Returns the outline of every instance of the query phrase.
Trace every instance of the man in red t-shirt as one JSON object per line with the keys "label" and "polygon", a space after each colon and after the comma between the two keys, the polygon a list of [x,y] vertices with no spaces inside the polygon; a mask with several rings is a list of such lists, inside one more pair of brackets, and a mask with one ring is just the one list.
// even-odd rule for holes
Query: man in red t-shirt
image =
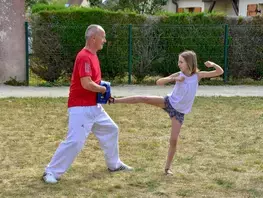
{"label": "man in red t-shirt", "polygon": [[97,93],[106,93],[106,87],[99,85],[101,81],[101,73],[99,61],[97,55],[97,51],[102,49],[103,45],[106,41],[104,29],[98,25],[90,25],[85,32],[86,42],[85,46],[78,54],[76,58],[72,75],[68,103],[68,112],[69,116],[68,133],[65,141],[61,142],[50,162],[46,168],[42,179],[47,183],[56,183],[63,173],[65,173],[83,147],[87,138],[92,131],[96,137],[97,137],[103,150],[107,166],[110,172],[119,171],[130,171],[134,169],[126,165],[119,159],[118,140],[118,127],[105,111],[102,106],[96,102]]}

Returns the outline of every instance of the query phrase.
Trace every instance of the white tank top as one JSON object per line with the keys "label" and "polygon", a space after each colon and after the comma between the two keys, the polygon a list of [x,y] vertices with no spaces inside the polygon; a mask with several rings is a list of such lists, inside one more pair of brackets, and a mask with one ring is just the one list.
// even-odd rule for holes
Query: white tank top
{"label": "white tank top", "polygon": [[169,94],[168,95],[169,101],[174,109],[178,111],[179,112],[186,114],[190,112],[192,108],[192,107],[195,97],[198,87],[198,76],[197,74],[193,74],[193,75],[189,77],[180,72],[179,76],[182,76],[186,79],[182,82],[176,82],[176,83],[171,93]]}

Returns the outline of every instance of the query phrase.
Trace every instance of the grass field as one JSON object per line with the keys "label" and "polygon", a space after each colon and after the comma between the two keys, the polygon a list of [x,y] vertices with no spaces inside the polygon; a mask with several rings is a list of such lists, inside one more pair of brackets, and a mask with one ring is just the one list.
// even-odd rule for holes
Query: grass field
{"label": "grass field", "polygon": [[118,105],[104,106],[107,111],[119,126],[120,132],[119,142],[121,159],[126,163],[135,168],[135,172],[109,173],[105,165],[103,154],[96,139],[93,134],[89,137],[85,147],[58,184],[48,185],[41,181],[41,176],[46,165],[54,153],[60,141],[64,139],[67,129],[67,119],[66,98],[49,99],[39,98],[26,98],[22,99],[12,98],[0,99],[0,110],[1,114],[0,125],[1,134],[0,139],[0,197],[81,197],[95,197],[99,198],[110,197],[139,197],[143,198],[152,197],[189,197],[234,198],[263,197],[263,98],[219,97],[213,97],[209,98],[197,97],[191,113],[185,116],[185,123],[182,128],[177,152],[172,168],[175,175],[171,177],[164,176],[163,171],[167,152],[170,129],[170,121],[168,115],[162,110],[148,105]]}

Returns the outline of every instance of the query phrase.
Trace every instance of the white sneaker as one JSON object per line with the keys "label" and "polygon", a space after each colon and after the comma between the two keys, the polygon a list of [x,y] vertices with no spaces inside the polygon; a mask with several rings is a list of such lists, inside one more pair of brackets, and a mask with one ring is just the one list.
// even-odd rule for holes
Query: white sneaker
{"label": "white sneaker", "polygon": [[46,184],[47,183],[53,184],[58,182],[58,181],[52,173],[44,173],[43,177],[42,177]]}
{"label": "white sneaker", "polygon": [[125,171],[132,171],[135,169],[125,164],[122,164],[119,168],[112,170],[108,168],[108,169],[110,172]]}

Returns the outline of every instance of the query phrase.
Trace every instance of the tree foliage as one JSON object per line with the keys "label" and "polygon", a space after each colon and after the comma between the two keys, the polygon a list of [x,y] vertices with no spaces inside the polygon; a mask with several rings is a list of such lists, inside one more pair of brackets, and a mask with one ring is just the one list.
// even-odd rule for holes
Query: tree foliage
{"label": "tree foliage", "polygon": [[102,4],[102,0],[89,0],[90,6],[93,7],[100,7],[104,4]]}
{"label": "tree foliage", "polygon": [[[66,4],[68,0],[25,0],[25,7],[27,8],[31,7],[30,8],[36,4],[49,4],[60,5],[64,5]],[[101,0],[96,0],[99,1]]]}
{"label": "tree foliage", "polygon": [[105,8],[111,9],[116,11],[117,10],[131,10],[137,12],[135,13],[144,14],[154,14],[162,9],[162,6],[166,5],[168,1],[169,0],[106,0],[104,3]]}
{"label": "tree foliage", "polygon": [[47,0],[25,0],[25,6],[26,8],[31,7],[35,4],[38,3],[48,4],[50,2]]}
{"label": "tree foliage", "polygon": [[[166,5],[168,1],[169,0],[104,0],[106,1],[98,0],[89,0],[90,6],[93,7],[99,7],[103,9],[114,10],[112,11],[124,10],[128,10],[133,11],[139,14],[154,14],[159,11],[162,10],[162,6]],[[26,8],[31,7],[35,4],[40,3],[48,4],[51,3],[56,3],[60,1],[64,3],[65,3],[65,0],[25,0],[25,4]]]}

